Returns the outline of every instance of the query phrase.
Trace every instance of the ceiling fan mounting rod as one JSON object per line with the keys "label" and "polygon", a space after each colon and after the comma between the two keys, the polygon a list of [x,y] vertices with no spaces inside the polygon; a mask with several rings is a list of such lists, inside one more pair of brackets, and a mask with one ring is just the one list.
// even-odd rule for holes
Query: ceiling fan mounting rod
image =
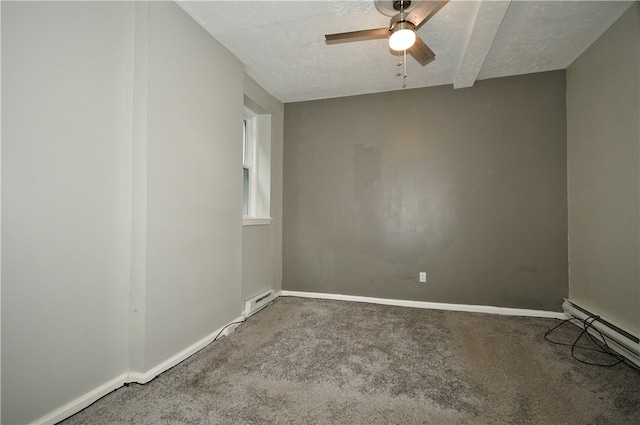
{"label": "ceiling fan mounting rod", "polygon": [[408,1],[397,0],[393,1],[393,8],[398,11],[409,8],[411,4],[411,1]]}

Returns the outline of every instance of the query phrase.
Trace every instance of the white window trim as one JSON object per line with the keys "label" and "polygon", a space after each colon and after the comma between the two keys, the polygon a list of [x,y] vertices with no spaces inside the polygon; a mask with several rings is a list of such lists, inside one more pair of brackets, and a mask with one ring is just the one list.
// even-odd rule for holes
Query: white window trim
{"label": "white window trim", "polygon": [[268,225],[272,222],[272,218],[256,218],[247,216],[243,216],[243,225],[247,226],[252,225]]}
{"label": "white window trim", "polygon": [[[249,163],[245,165],[249,168],[249,207],[248,214],[243,216],[243,225],[267,225],[271,223],[272,219],[269,212],[270,208],[270,135],[271,137],[270,115],[260,115],[245,106],[243,119],[247,122],[247,159]],[[259,191],[267,194],[261,198],[258,195]],[[243,160],[243,168],[245,167],[244,158]]]}

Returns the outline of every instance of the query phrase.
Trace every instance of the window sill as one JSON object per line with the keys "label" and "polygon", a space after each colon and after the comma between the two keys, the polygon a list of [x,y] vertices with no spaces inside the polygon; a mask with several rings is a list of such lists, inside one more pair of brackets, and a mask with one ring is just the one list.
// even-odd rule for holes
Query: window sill
{"label": "window sill", "polygon": [[247,217],[243,217],[243,226],[250,225],[268,225],[272,222],[272,218],[263,218]]}

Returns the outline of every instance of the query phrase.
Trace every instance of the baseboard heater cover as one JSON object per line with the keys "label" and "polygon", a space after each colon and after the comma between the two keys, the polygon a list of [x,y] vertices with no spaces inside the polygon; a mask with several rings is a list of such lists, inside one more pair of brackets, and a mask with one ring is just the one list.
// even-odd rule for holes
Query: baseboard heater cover
{"label": "baseboard heater cover", "polygon": [[245,300],[245,305],[244,310],[242,314],[244,317],[248,317],[254,314],[271,303],[275,298],[275,291],[272,289],[270,289],[246,301]]}
{"label": "baseboard heater cover", "polygon": [[[622,327],[605,318],[591,322],[590,327],[596,329],[607,337],[607,343],[611,349],[622,355],[636,365],[640,367],[640,337],[632,331],[623,329]],[[580,324],[574,322],[578,327],[583,327],[583,321],[596,314],[570,300],[566,299],[562,307],[567,316],[576,318],[581,320]],[[599,334],[592,330],[588,332],[601,341],[602,339]]]}

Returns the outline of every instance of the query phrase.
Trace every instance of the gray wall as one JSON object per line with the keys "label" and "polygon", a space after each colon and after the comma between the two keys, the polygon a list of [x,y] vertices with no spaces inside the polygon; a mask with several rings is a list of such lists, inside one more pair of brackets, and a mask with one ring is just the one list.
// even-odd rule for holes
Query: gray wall
{"label": "gray wall", "polygon": [[640,5],[636,2],[616,23],[575,62],[567,69],[569,236],[570,298],[614,320],[640,334],[640,172]]}
{"label": "gray wall", "polygon": [[[283,289],[413,300],[552,310],[559,311],[563,297],[567,295],[567,227],[565,75],[564,71],[480,81],[472,89],[454,90],[447,86],[289,104],[285,104]],[[420,270],[428,273],[428,284],[417,283]]]}
{"label": "gray wall", "polygon": [[242,184],[239,166],[242,153],[241,122],[243,99],[243,65],[174,3],[150,2],[149,7],[147,50],[147,102],[148,106],[147,209],[146,367],[150,368],[215,331],[219,327],[239,316],[241,309],[241,257],[242,251],[241,202]]}
{"label": "gray wall", "polygon": [[[152,373],[154,368],[206,337],[241,313],[243,295],[259,288],[280,287],[280,258],[278,232],[281,227],[282,111],[278,130],[272,138],[272,189],[280,192],[270,199],[275,219],[265,235],[249,235],[251,259],[267,264],[267,277],[245,291],[243,287],[242,164],[242,123],[245,79],[242,63],[219,44],[173,2],[2,2],[2,423],[27,423],[64,411],[66,405],[99,389]],[[255,98],[270,98],[254,81],[246,86]],[[278,108],[278,102],[271,98],[269,107]]]}

